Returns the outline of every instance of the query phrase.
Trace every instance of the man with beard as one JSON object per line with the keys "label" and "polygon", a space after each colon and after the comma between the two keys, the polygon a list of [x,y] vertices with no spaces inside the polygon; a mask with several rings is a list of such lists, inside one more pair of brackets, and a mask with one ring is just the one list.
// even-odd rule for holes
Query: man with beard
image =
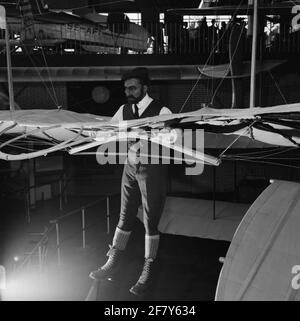
{"label": "man with beard", "polygon": [[[158,224],[164,207],[166,195],[167,175],[167,165],[159,164],[148,164],[138,161],[139,152],[142,142],[138,141],[133,144],[129,145],[128,156],[124,167],[121,186],[121,204],[119,221],[115,231],[112,244],[107,254],[108,258],[107,262],[101,267],[95,271],[91,272],[90,277],[94,279],[101,279],[113,276],[118,270],[133,227],[140,203],[142,203],[143,209],[143,219],[145,230],[145,259],[142,272],[136,284],[130,288],[130,292],[136,295],[143,294],[151,283],[157,262],[156,257],[158,249],[160,237],[158,229]],[[150,82],[147,68],[139,67],[123,75],[122,79],[127,99],[127,103],[121,106],[111,121],[121,121],[155,116],[163,114],[169,114],[172,112],[158,101],[152,98],[148,94],[148,90]]]}

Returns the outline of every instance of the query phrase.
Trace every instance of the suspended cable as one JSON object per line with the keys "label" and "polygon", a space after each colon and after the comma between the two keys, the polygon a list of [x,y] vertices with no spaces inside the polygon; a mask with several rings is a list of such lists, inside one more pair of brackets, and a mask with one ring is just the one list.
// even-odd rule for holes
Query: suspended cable
{"label": "suspended cable", "polygon": [[46,90],[48,93],[51,99],[57,108],[58,106],[58,105],[55,99],[56,98],[52,96],[51,91],[47,86],[45,83],[44,79],[42,77],[40,72],[31,56],[28,51],[26,47],[27,46],[23,46],[24,50],[25,48],[26,53],[29,58],[41,81],[46,89]]}
{"label": "suspended cable", "polygon": [[49,79],[50,84],[52,88],[53,93],[53,97],[54,97],[57,108],[59,107],[59,104],[55,89],[53,83],[53,81],[51,79],[50,71],[49,67],[47,63],[47,59],[46,59],[43,47],[41,45],[41,50],[42,54],[45,64]]}
{"label": "suspended cable", "polygon": [[[215,52],[216,48],[218,47],[220,42],[223,38],[225,35],[225,31],[222,36],[223,37],[220,37],[212,49],[205,63],[203,68],[206,68],[212,56]],[[202,75],[200,74],[192,88],[189,93],[187,98],[181,108],[179,112],[183,112],[182,111],[192,94],[200,80]],[[235,10],[233,14],[235,16],[241,6],[243,1],[241,0],[239,4]],[[223,78],[217,87],[217,88],[215,92],[217,91],[224,80]],[[242,31],[239,37],[239,41],[241,39]],[[233,56],[235,55],[237,49],[236,47]],[[228,68],[227,72],[228,72],[231,65],[229,65]],[[213,97],[214,98],[215,94]]]}
{"label": "suspended cable", "polygon": [[287,103],[287,101],[284,96],[276,80],[273,76],[270,70],[268,71],[271,77],[275,84],[277,89],[283,100],[286,105]]}
{"label": "suspended cable", "polygon": [[[219,89],[223,83],[225,79],[225,77],[221,79],[219,83],[211,100],[211,104],[213,104],[213,102],[217,93]],[[232,57],[233,59],[235,55],[237,51],[239,43],[241,39],[243,33],[243,29],[241,27],[241,31],[238,40],[237,44],[233,53]],[[225,74],[227,74],[231,68],[232,66],[232,59],[228,61],[230,62],[229,63]],[[225,34],[225,31],[222,36],[219,41],[222,39]],[[241,6],[241,3],[243,2],[240,2],[239,6]],[[247,8],[247,14],[248,12],[249,8],[248,10]]]}
{"label": "suspended cable", "polygon": [[[250,152],[235,154],[228,154],[223,156],[226,157],[231,157],[239,156],[247,158],[247,157],[252,158],[252,157],[261,158],[267,157],[270,155],[276,155],[291,151],[292,150],[296,150],[299,148],[297,147],[292,147],[288,148],[284,147],[276,147],[278,148],[273,148],[266,150],[260,151]],[[271,152],[274,151],[278,150],[279,149],[281,150],[273,153]],[[270,153],[272,154],[267,154]],[[262,155],[265,154],[267,155]],[[283,149],[285,150],[282,150]]]}
{"label": "suspended cable", "polygon": [[300,167],[298,166],[282,164],[283,163],[278,163],[266,161],[252,160],[248,159],[237,158],[233,159],[227,159],[233,161],[234,161],[238,160],[248,162],[256,163],[267,164],[272,165],[285,167],[292,168],[300,169]]}
{"label": "suspended cable", "polygon": [[244,129],[235,139],[231,142],[219,156],[218,158],[222,158],[225,153],[239,138],[251,128],[256,121],[255,119],[251,124]]}

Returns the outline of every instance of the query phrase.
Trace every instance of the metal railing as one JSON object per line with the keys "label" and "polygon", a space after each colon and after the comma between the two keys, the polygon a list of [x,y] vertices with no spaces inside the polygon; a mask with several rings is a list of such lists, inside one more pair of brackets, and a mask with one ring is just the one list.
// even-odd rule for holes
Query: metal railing
{"label": "metal railing", "polygon": [[97,204],[106,200],[106,233],[110,235],[110,213],[111,215],[110,206],[110,197],[118,194],[109,194],[104,197],[96,201],[91,202],[80,207],[74,210],[69,212],[64,215],[57,218],[48,222],[54,227],[55,225],[56,235],[56,243],[57,257],[57,261],[58,265],[61,265],[61,248],[60,227],[60,223],[64,220],[79,213],[81,214],[81,224],[82,244],[82,248],[85,249],[86,247],[86,213],[87,209]]}
{"label": "metal railing", "polygon": [[41,235],[40,239],[30,252],[24,254],[24,258],[18,266],[18,267],[14,269],[14,273],[18,272],[19,271],[27,265],[25,264],[29,264],[34,256],[38,255],[39,261],[39,271],[41,272],[43,269],[43,265],[44,261],[43,256],[44,249],[43,251],[44,244],[48,242],[49,236],[52,231],[54,227],[55,226],[51,226],[45,228],[44,232],[40,233],[35,233]]}
{"label": "metal railing", "polygon": [[[173,54],[181,55],[217,53],[227,55],[229,37],[226,27],[228,22],[218,19],[213,26],[210,22],[201,25],[200,21],[188,21],[181,23],[174,22],[166,23],[145,23],[141,26],[129,27],[125,25],[115,24],[111,25],[105,29],[103,26],[86,27],[81,25],[68,24],[62,25],[54,24],[50,27],[36,24],[34,36],[29,39],[17,24],[9,26],[11,49],[12,55],[25,55],[42,52],[47,55],[110,54],[116,55],[123,54],[156,54],[160,55]],[[272,23],[268,22],[262,37],[264,53],[300,53],[300,31],[293,32],[289,24]],[[251,41],[245,37],[243,44],[244,51],[250,54],[251,46]],[[0,30],[0,42],[4,47],[4,32]],[[4,55],[6,50],[2,49],[0,53]]]}
{"label": "metal railing", "polygon": [[32,190],[34,191],[36,188],[57,183],[59,187],[59,210],[62,211],[63,209],[63,203],[68,201],[67,200],[67,185],[70,180],[71,182],[71,179],[66,179],[65,174],[65,172],[61,172],[58,177],[58,178],[46,181],[42,183],[27,186],[19,191],[22,191],[24,195],[26,219],[28,224],[31,222],[31,195],[30,195]]}
{"label": "metal railing", "polygon": [[27,266],[32,262],[34,257],[38,256],[38,261],[39,271],[42,272],[45,261],[45,256],[47,252],[46,247],[51,234],[55,229],[56,237],[56,247],[57,265],[60,266],[62,261],[61,254],[62,243],[61,239],[60,230],[60,225],[62,221],[71,217],[75,215],[81,214],[81,225],[82,247],[84,249],[86,249],[86,235],[87,231],[86,220],[87,209],[92,207],[106,200],[106,233],[110,235],[110,218],[111,214],[110,205],[110,197],[118,194],[109,194],[104,197],[98,200],[83,205],[76,209],[69,212],[64,215],[57,218],[49,221],[49,224],[42,233],[32,233],[36,236],[41,236],[39,240],[30,252],[25,253],[23,256],[23,260],[19,263],[17,267],[14,267],[14,273],[18,272],[23,269]]}

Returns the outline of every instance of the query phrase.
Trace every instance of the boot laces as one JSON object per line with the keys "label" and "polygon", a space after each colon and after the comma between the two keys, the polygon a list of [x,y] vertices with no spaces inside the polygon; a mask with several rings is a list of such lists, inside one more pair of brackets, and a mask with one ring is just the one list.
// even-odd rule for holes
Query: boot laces
{"label": "boot laces", "polygon": [[153,263],[153,259],[149,258],[151,259],[145,259],[145,260],[142,272],[140,277],[139,280],[140,283],[146,283],[149,278],[150,278],[151,268]]}
{"label": "boot laces", "polygon": [[109,246],[110,248],[108,252],[107,251],[107,256],[109,256],[109,258],[105,264],[101,267],[101,270],[108,270],[112,268],[113,268],[114,265],[118,263],[117,262],[119,258],[120,250],[110,245]]}

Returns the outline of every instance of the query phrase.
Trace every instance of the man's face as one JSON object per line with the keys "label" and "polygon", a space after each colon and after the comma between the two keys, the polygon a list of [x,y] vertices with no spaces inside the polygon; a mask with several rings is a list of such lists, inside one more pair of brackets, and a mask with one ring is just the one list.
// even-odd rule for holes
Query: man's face
{"label": "man's face", "polygon": [[139,79],[133,78],[132,79],[128,79],[124,82],[125,94],[127,98],[128,103],[137,104],[145,95],[147,91],[147,87],[146,85],[142,85]]}

